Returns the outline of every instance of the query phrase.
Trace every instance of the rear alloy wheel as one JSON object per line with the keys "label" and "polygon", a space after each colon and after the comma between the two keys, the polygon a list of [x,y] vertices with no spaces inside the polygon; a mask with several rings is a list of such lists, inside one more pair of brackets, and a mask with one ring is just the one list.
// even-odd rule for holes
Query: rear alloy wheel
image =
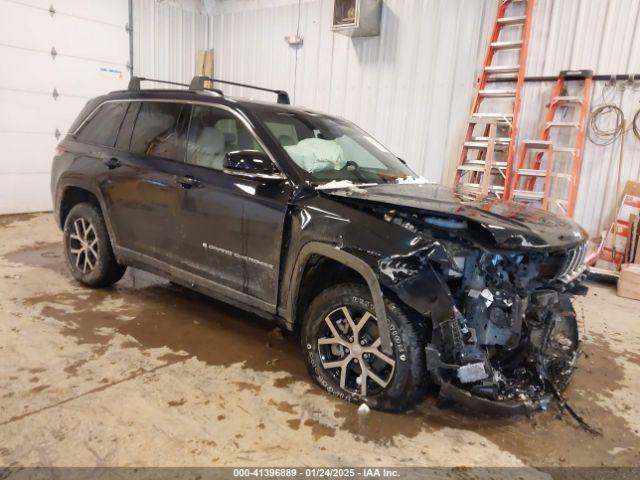
{"label": "rear alloy wheel", "polygon": [[98,240],[95,229],[91,221],[83,217],[78,217],[73,223],[73,232],[69,236],[69,253],[75,266],[84,274],[88,274],[96,267],[98,260]]}
{"label": "rear alloy wheel", "polygon": [[341,284],[324,290],[311,303],[306,312],[301,333],[301,341],[307,367],[314,380],[327,391],[343,399],[358,403],[364,402],[376,409],[398,412],[412,408],[422,399],[426,390],[427,376],[424,354],[424,342],[418,325],[411,321],[401,308],[389,300],[385,300],[389,329],[392,341],[391,352],[383,352],[379,329],[380,323],[375,314],[375,309],[367,288],[358,284]]}
{"label": "rear alloy wheel", "polygon": [[64,225],[64,246],[68,268],[75,279],[90,287],[101,287],[108,286],[118,281],[125,273],[126,267],[118,264],[114,256],[106,226],[101,213],[97,207],[88,203],[81,203],[74,206],[67,216]]}

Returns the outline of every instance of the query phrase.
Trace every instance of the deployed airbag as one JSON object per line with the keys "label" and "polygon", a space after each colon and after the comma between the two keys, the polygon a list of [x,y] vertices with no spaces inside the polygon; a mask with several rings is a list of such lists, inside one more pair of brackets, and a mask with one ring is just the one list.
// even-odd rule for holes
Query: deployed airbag
{"label": "deployed airbag", "polygon": [[334,142],[317,138],[308,138],[300,141],[297,145],[285,146],[284,148],[295,163],[308,172],[312,173],[321,171],[334,170],[339,170],[345,167],[346,162],[342,148]]}

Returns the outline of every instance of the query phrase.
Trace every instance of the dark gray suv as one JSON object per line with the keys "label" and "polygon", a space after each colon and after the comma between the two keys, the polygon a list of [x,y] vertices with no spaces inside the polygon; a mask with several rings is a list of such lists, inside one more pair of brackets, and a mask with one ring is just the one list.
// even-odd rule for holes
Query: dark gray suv
{"label": "dark gray suv", "polygon": [[566,385],[575,361],[579,341],[571,295],[583,292],[585,233],[573,223],[540,210],[500,201],[463,202],[447,188],[426,182],[368,134],[346,120],[288,105],[287,93],[276,90],[280,103],[264,103],[227,98],[218,90],[204,88],[204,79],[197,76],[187,89],[143,90],[135,77],[128,88],[90,100],[60,144],[53,163],[52,184],[56,220],[63,229],[67,261],[73,277],[89,287],[105,287],[119,281],[128,265],[147,270],[276,322],[299,334],[304,357],[312,378],[334,395],[384,410],[401,411],[414,407],[424,396],[429,382],[436,382],[444,399],[495,412],[524,413],[544,406]]}

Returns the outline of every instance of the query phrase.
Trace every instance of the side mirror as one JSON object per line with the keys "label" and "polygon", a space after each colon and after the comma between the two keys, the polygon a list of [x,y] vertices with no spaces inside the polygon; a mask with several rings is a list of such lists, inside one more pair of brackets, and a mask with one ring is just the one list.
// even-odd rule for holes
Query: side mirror
{"label": "side mirror", "polygon": [[224,172],[228,174],[259,180],[281,180],[285,179],[284,175],[280,172],[268,155],[262,152],[254,150],[241,150],[227,153],[224,158],[223,165]]}

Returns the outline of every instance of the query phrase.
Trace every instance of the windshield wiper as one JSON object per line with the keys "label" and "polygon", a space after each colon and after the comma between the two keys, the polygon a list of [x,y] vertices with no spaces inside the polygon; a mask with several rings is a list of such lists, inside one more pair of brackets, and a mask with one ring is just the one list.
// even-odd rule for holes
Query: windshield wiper
{"label": "windshield wiper", "polygon": [[316,190],[324,190],[347,189],[362,189],[362,187],[376,186],[380,184],[376,183],[367,183],[355,184],[349,180],[333,180],[327,183],[315,186]]}

